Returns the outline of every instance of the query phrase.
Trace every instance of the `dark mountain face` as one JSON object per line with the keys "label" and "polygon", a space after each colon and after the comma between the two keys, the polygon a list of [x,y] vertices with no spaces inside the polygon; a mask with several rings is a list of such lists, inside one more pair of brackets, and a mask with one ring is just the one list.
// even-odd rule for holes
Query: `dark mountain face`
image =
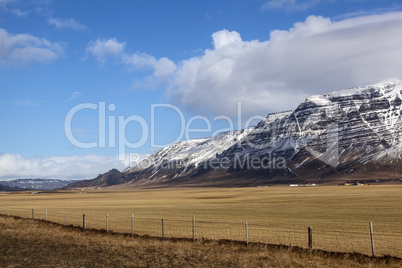
{"label": "dark mountain face", "polygon": [[130,180],[127,175],[120,172],[116,169],[113,169],[108,172],[104,174],[100,174],[99,176],[94,179],[90,180],[85,180],[69,184],[64,188],[72,188],[93,187],[104,187],[123,184],[129,182]]}
{"label": "dark mountain face", "polygon": [[126,176],[122,183],[130,182],[135,185],[170,184],[218,185],[232,186],[258,185],[274,183],[334,182],[338,180],[363,179],[367,180],[378,179],[393,179],[402,178],[401,174],[402,123],[401,125],[402,85],[400,81],[391,81],[380,84],[343,90],[326,95],[319,95],[310,97],[293,111],[271,114],[254,127],[238,131],[223,133],[207,139],[184,141],[162,149],[135,167],[125,170],[122,174]]}
{"label": "dark mountain face", "polygon": [[24,189],[16,187],[5,186],[0,184],[0,192],[7,192],[22,191],[26,191],[26,189]]}

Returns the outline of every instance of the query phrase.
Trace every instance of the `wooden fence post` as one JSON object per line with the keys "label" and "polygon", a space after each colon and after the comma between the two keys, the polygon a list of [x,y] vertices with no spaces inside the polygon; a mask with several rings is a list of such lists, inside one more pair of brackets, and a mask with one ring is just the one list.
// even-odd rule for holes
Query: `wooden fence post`
{"label": "wooden fence post", "polygon": [[86,227],[86,218],[84,213],[83,215],[83,228],[85,231]]}
{"label": "wooden fence post", "polygon": [[32,209],[32,219],[34,219],[34,209]]}
{"label": "wooden fence post", "polygon": [[47,210],[45,210],[45,221],[47,222],[48,221],[47,218]]}
{"label": "wooden fence post", "polygon": [[247,221],[245,221],[245,225],[246,237],[246,245],[248,245],[248,225]]}
{"label": "wooden fence post", "polygon": [[64,212],[64,226],[66,226],[66,214]]}
{"label": "wooden fence post", "polygon": [[164,240],[164,223],[163,219],[161,219],[162,229],[162,240]]}
{"label": "wooden fence post", "polygon": [[312,237],[312,228],[310,225],[308,228],[308,249],[312,249],[313,242]]}
{"label": "wooden fence post", "polygon": [[106,231],[108,234],[108,213],[106,213]]}
{"label": "wooden fence post", "polygon": [[134,236],[134,216],[132,213],[131,218],[131,236]]}
{"label": "wooden fence post", "polygon": [[9,207],[7,205],[7,217],[9,217]]}
{"label": "wooden fence post", "polygon": [[372,255],[374,258],[375,254],[374,239],[373,235],[373,231],[372,222],[369,222],[370,230],[371,241]]}
{"label": "wooden fence post", "polygon": [[192,229],[193,237],[193,241],[195,241],[195,215],[193,215],[192,218]]}

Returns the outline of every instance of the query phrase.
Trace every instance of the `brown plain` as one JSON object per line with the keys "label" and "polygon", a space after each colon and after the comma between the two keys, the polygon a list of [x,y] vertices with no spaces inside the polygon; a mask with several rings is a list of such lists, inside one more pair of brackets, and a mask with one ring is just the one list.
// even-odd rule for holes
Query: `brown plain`
{"label": "brown plain", "polygon": [[[0,195],[0,213],[6,215],[7,205],[10,214],[30,219],[33,208],[37,219],[45,219],[45,208],[48,215],[48,220],[63,225],[63,218],[66,213],[67,225],[82,226],[82,214],[86,214],[88,229],[106,229],[105,214],[109,215],[109,231],[129,234],[131,229],[131,213],[135,218],[135,234],[148,237],[161,236],[161,218],[165,223],[165,237],[192,237],[192,214],[196,220],[196,242],[184,241],[161,241],[157,239],[121,236],[89,231],[83,232],[77,229],[42,222],[22,220],[4,217],[0,217],[1,253],[1,263],[5,266],[25,265],[37,258],[39,262],[32,266],[45,265],[55,266],[54,262],[59,261],[61,266],[86,266],[90,263],[105,266],[117,264],[121,266],[229,266],[319,267],[328,266],[334,267],[365,266],[371,263],[375,266],[402,265],[396,258],[370,258],[353,252],[371,255],[369,222],[373,222],[376,256],[390,255],[401,258],[402,240],[402,185],[348,186],[241,188],[204,188],[142,189],[126,191],[78,191],[30,194],[32,192]],[[313,253],[308,251],[296,251],[288,247],[276,248],[251,242],[301,247],[307,247],[307,226],[313,227],[313,248],[333,252],[347,252],[352,254]],[[209,240],[229,239],[239,241],[245,241],[244,221],[248,221],[250,247],[239,244],[214,242]],[[71,258],[82,246],[85,250],[80,260]],[[42,257],[35,256],[42,252]]]}

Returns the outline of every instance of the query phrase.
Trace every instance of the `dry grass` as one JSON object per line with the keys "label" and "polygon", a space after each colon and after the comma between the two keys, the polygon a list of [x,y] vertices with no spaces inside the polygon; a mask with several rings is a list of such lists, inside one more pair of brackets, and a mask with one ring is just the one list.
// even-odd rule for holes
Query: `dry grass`
{"label": "dry grass", "polygon": [[114,235],[91,231],[83,231],[77,228],[65,227],[40,221],[0,217],[0,266],[5,267],[400,267],[402,262],[398,260],[389,258],[371,258],[359,255],[332,254],[257,245],[251,245],[247,246],[233,243],[173,241],[164,241],[147,238],[133,238],[122,235]]}
{"label": "dry grass", "polygon": [[166,237],[192,237],[192,214],[196,217],[196,238],[245,240],[244,222],[249,221],[249,241],[307,247],[307,226],[313,226],[314,248],[338,252],[358,252],[370,255],[371,251],[368,223],[373,221],[377,256],[388,255],[402,257],[402,186],[388,185],[385,186],[369,186],[343,187],[333,186],[301,188],[282,187],[258,188],[192,188],[170,189],[142,189],[126,191],[98,191],[30,194],[26,193],[0,195],[0,213],[5,214],[8,205],[11,215],[31,217],[31,208],[35,209],[35,218],[45,219],[45,209],[48,209],[48,220],[63,224],[63,213],[67,214],[67,224],[82,225],[82,214],[86,214],[88,228],[105,229],[105,215],[109,212],[109,230],[126,233],[131,233],[131,213],[135,218],[135,233],[141,235],[161,236],[161,218],[164,218]]}

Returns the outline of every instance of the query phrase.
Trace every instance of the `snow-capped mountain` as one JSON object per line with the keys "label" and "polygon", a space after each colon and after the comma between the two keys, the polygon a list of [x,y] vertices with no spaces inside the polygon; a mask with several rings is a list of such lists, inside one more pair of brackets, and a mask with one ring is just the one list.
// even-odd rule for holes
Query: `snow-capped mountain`
{"label": "snow-capped mountain", "polygon": [[0,181],[0,185],[11,187],[16,187],[24,189],[43,190],[52,190],[54,189],[63,187],[71,183],[77,181],[66,180],[52,179],[48,179],[36,178],[34,179],[18,179],[6,181]]}
{"label": "snow-capped mountain", "polygon": [[273,183],[322,182],[348,180],[352,179],[369,180],[395,179],[402,178],[401,172],[402,126],[401,122],[402,82],[396,79],[373,85],[346,89],[325,95],[310,96],[293,111],[270,114],[255,126],[242,130],[223,133],[210,138],[179,142],[156,152],[138,165],[123,171],[127,184],[142,185],[170,183],[206,185],[259,185]]}

